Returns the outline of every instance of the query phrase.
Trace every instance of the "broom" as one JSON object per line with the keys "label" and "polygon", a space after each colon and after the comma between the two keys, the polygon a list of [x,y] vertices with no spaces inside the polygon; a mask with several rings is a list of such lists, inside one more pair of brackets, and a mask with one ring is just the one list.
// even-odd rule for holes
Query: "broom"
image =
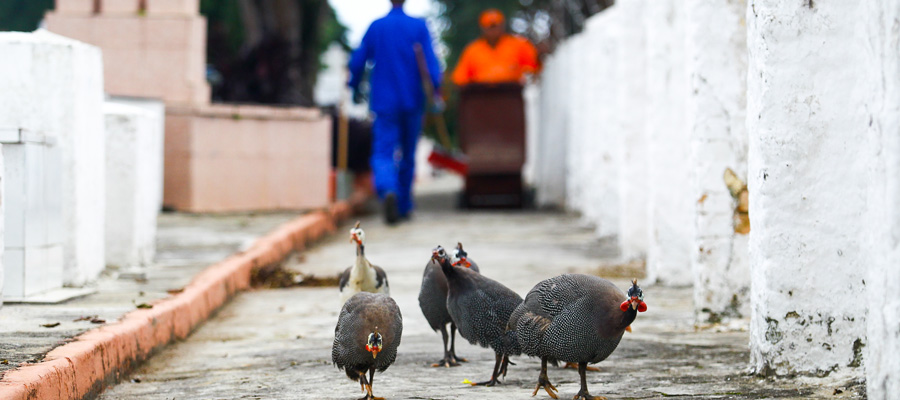
{"label": "broom", "polygon": [[427,66],[422,48],[419,43],[415,43],[414,48],[416,55],[424,92],[430,109],[435,109],[432,113],[435,126],[438,133],[438,138],[440,142],[440,146],[435,146],[428,158],[429,163],[434,167],[446,169],[457,173],[462,176],[466,176],[468,172],[468,166],[466,158],[462,153],[451,151],[452,146],[442,110],[437,110],[434,106],[434,89]]}

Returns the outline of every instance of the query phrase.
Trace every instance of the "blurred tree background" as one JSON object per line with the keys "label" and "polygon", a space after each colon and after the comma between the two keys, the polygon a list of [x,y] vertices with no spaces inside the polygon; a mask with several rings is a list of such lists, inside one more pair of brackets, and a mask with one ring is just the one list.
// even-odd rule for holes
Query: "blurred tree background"
{"label": "blurred tree background", "polygon": [[[345,27],[340,24],[327,0],[201,0],[201,13],[208,18],[207,76],[213,86],[213,99],[217,101],[314,106],[313,92],[320,66],[320,56],[331,43],[338,43],[346,48]],[[54,0],[0,0],[0,31],[34,31],[46,13],[54,8]]]}
{"label": "blurred tree background", "polygon": [[43,18],[45,12],[53,8],[54,4],[54,0],[0,0],[0,31],[21,31],[30,32],[37,29],[39,23]]}

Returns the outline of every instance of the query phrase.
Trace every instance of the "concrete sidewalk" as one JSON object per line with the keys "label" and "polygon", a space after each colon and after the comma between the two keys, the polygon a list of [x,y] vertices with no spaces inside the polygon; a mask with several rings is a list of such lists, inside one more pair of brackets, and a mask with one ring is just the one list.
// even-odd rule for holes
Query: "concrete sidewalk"
{"label": "concrete sidewalk", "polygon": [[[159,217],[156,262],[146,269],[146,279],[119,279],[116,271],[107,271],[101,279],[92,285],[97,290],[95,294],[59,304],[48,305],[4,304],[0,311],[0,341],[3,345],[0,357],[6,363],[0,363],[0,373],[16,368],[23,363],[34,363],[41,360],[45,354],[54,348],[70,341],[76,336],[86,331],[115,321],[128,312],[135,310],[137,305],[152,302],[170,295],[169,291],[176,291],[182,288],[204,268],[250,246],[254,240],[297,217],[298,213],[284,213],[228,215],[201,215],[166,213]],[[42,326],[58,324],[52,327]]]}
{"label": "concrete sidewalk", "polygon": [[[392,292],[404,315],[404,334],[396,363],[384,373],[375,375],[374,394],[390,399],[529,399],[539,371],[538,361],[524,357],[516,357],[503,386],[489,388],[464,386],[462,380],[486,380],[494,363],[490,350],[471,346],[460,338],[458,353],[471,361],[453,369],[427,367],[442,356],[440,335],[429,330],[417,302],[422,270],[436,244],[450,247],[460,240],[485,275],[497,279],[523,295],[538,281],[565,272],[600,273],[605,276],[620,269],[603,267],[616,259],[607,244],[600,242],[572,216],[546,212],[455,212],[453,204],[458,181],[445,179],[420,188],[419,210],[412,222],[395,227],[385,227],[378,216],[363,218],[369,260],[387,270]],[[185,341],[170,346],[135,371],[130,381],[108,389],[100,399],[354,399],[360,397],[359,386],[331,365],[330,352],[339,305],[336,287],[259,290],[242,293]],[[747,332],[694,331],[691,312],[691,290],[642,285],[650,311],[641,314],[614,354],[600,365],[601,372],[589,374],[591,393],[616,398],[718,398],[741,399],[786,398],[863,398],[865,385],[838,377],[770,380],[745,375],[748,358]],[[290,267],[320,276],[336,274],[352,262],[355,251],[346,234],[348,223],[335,235],[294,259]],[[577,372],[551,368],[548,375],[560,390],[560,398],[571,398],[578,390]],[[622,289],[633,273],[610,277]],[[537,398],[549,398],[543,392]]]}

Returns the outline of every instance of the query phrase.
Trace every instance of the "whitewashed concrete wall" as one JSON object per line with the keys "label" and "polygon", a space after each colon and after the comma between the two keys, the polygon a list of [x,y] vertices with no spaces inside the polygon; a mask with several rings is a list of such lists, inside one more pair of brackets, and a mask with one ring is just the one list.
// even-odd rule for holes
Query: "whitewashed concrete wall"
{"label": "whitewashed concrete wall", "polygon": [[58,66],[66,75],[60,83],[59,96],[42,100],[53,103],[54,113],[49,117],[53,132],[58,133],[63,169],[62,189],[64,240],[64,284],[77,287],[96,278],[105,266],[104,224],[105,214],[105,140],[102,108],[103,98],[103,64],[99,48],[53,34],[40,29],[33,34],[36,40],[54,46],[64,53],[64,57]]}
{"label": "whitewashed concrete wall", "polygon": [[155,256],[157,217],[162,205],[163,170],[164,106],[159,101],[112,99],[104,103],[106,146],[106,264],[119,267],[139,267],[151,264]]}
{"label": "whitewashed concrete wall", "polygon": [[5,202],[2,201],[5,181],[3,172],[4,170],[4,161],[2,155],[2,144],[0,144],[0,308],[2,308],[3,302],[4,271],[4,266],[3,259],[5,246],[3,245],[4,241],[5,225],[4,226]]}
{"label": "whitewashed concrete wall", "polygon": [[[4,195],[6,208],[5,263],[4,296],[25,297],[62,286],[64,282],[64,264],[72,266],[91,265],[80,260],[99,259],[99,270],[102,266],[102,235],[103,185],[102,166],[103,158],[102,125],[96,126],[101,117],[99,106],[93,107],[102,98],[102,87],[99,50],[43,31],[33,33],[0,33],[0,54],[13,61],[0,64],[0,129],[12,135],[4,149],[7,170]],[[76,250],[100,244],[100,254]],[[100,212],[99,220],[93,218]]]}
{"label": "whitewashed concrete wall", "polygon": [[866,333],[864,305],[867,249],[861,239],[866,233],[867,186],[870,182],[866,135],[869,119],[864,105],[867,99],[863,47],[857,39],[857,24],[866,19],[860,2],[786,2],[775,0],[751,0],[748,9],[748,107],[750,218],[752,229],[749,242],[752,286],[751,355],[753,368],[759,373],[783,375],[797,373],[820,374],[860,366]]}
{"label": "whitewashed concrete wall", "polygon": [[621,17],[619,7],[613,7],[593,17],[586,23],[587,49],[572,49],[573,52],[585,53],[587,66],[585,75],[570,78],[574,90],[584,91],[586,86],[588,107],[585,114],[578,115],[586,120],[587,130],[580,133],[581,141],[570,143],[568,157],[579,157],[581,176],[570,174],[567,178],[568,188],[579,188],[583,191],[576,209],[580,210],[595,227],[598,237],[616,237],[620,234],[621,201],[620,176],[621,171],[622,145],[618,116],[621,109],[618,101],[619,85],[623,84],[619,76],[620,70],[617,66]]}
{"label": "whitewashed concrete wall", "polygon": [[868,223],[871,230],[869,240],[872,255],[867,279],[868,305],[867,328],[868,341],[865,361],[866,367],[868,399],[885,400],[894,398],[900,390],[900,359],[896,356],[900,351],[900,297],[896,294],[900,286],[900,197],[900,83],[897,78],[900,74],[900,31],[896,28],[900,17],[900,4],[894,1],[880,0],[868,2],[865,11],[868,17],[864,22],[870,69],[867,74],[872,82],[869,86],[870,103],[867,107],[872,118],[869,127],[870,135],[874,140],[868,155],[875,163],[873,172],[884,176],[883,182],[873,182],[870,194]]}
{"label": "whitewashed concrete wall", "polygon": [[[644,6],[646,38],[646,82],[647,94],[645,115],[646,147],[648,151],[647,161],[642,164],[647,166],[648,218],[643,222],[643,230],[635,229],[632,247],[640,248],[639,244],[646,246],[648,280],[670,285],[686,286],[692,284],[690,255],[692,246],[693,218],[694,207],[690,192],[690,133],[686,124],[686,103],[688,99],[688,78],[685,66],[684,2],[680,0],[658,0]],[[649,241],[646,245],[637,239]]]}
{"label": "whitewashed concrete wall", "polygon": [[617,89],[617,98],[614,103],[617,110],[615,124],[617,128],[616,136],[621,142],[621,155],[619,179],[620,213],[618,233],[620,248],[624,259],[644,257],[648,248],[649,164],[648,133],[645,126],[648,113],[647,59],[644,11],[649,8],[649,4],[641,0],[624,0],[617,3],[618,12],[616,24],[618,28],[616,57],[613,61],[618,69],[616,75],[619,82]]}
{"label": "whitewashed concrete wall", "polygon": [[566,87],[563,83],[561,72],[567,65],[564,55],[565,44],[544,60],[544,68],[541,75],[538,104],[536,108],[540,114],[538,118],[538,132],[528,146],[535,151],[532,165],[533,171],[532,184],[536,192],[536,204],[541,207],[560,207],[565,205],[566,193],[566,165],[567,131],[564,112]]}
{"label": "whitewashed concrete wall", "polygon": [[690,76],[690,95],[687,100],[691,150],[690,157],[692,176],[689,193],[685,198],[694,205],[694,228],[691,252],[696,320],[700,323],[717,322],[725,319],[749,316],[750,275],[748,257],[748,235],[735,233],[734,215],[737,204],[722,179],[726,169],[732,169],[745,183],[747,179],[746,81],[747,73],[746,0],[723,2],[712,0],[689,0],[684,3],[686,14],[686,67]]}

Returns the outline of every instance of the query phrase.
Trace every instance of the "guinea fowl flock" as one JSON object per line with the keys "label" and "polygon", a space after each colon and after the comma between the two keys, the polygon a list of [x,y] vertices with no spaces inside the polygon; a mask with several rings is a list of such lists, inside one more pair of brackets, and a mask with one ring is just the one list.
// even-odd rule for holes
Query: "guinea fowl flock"
{"label": "guinea fowl flock", "polygon": [[[471,343],[494,350],[495,362],[490,379],[473,385],[493,386],[500,383],[499,379],[506,376],[510,356],[524,354],[541,359],[541,370],[532,396],[543,388],[551,398],[558,398],[557,391],[547,376],[547,363],[564,362],[577,365],[581,386],[574,399],[605,399],[589,395],[585,374],[589,364],[604,361],[616,348],[638,313],[646,311],[642,290],[634,279],[627,295],[606,279],[582,274],[565,274],[539,282],[524,299],[503,284],[484,276],[459,243],[451,256],[440,245],[434,249],[424,271],[418,301],[430,328],[442,333],[444,358],[431,366],[453,367],[466,360],[455,354],[455,332]],[[386,273],[366,259],[364,252],[365,235],[358,223],[351,231],[351,241],[356,243],[356,262],[341,275],[339,286],[342,308],[338,318],[332,350],[332,362],[352,380],[358,381],[365,396],[359,400],[375,400],[372,389],[375,371],[383,372],[395,361],[402,334],[402,318],[399,307],[390,296]]]}

